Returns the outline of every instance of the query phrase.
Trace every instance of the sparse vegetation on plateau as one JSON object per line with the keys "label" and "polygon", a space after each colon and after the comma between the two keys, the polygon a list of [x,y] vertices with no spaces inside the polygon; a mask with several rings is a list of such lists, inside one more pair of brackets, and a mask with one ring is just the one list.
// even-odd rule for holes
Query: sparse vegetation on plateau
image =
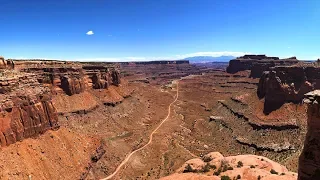
{"label": "sparse vegetation on plateau", "polygon": [[182,172],[184,173],[195,172],[195,169],[194,171],[190,164],[186,164],[188,165],[186,166],[184,171]]}
{"label": "sparse vegetation on plateau", "polygon": [[243,162],[242,161],[238,161],[237,166],[238,168],[243,167]]}
{"label": "sparse vegetation on plateau", "polygon": [[222,170],[221,169],[220,167],[217,171],[215,171],[213,175],[219,176]]}
{"label": "sparse vegetation on plateau", "polygon": [[210,164],[208,163],[204,166],[203,171],[204,172],[209,172],[211,168]]}
{"label": "sparse vegetation on plateau", "polygon": [[201,159],[205,162],[209,162],[213,159],[212,158],[208,156],[205,156]]}

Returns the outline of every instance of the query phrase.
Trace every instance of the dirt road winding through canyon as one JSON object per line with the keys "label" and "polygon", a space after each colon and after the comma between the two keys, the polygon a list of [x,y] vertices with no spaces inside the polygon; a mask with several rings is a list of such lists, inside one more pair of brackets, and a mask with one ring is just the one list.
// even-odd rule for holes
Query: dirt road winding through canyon
{"label": "dirt road winding through canyon", "polygon": [[152,143],[153,137],[153,136],[157,131],[163,124],[165,122],[169,119],[171,112],[171,106],[178,100],[179,92],[179,81],[176,81],[176,96],[173,102],[172,101],[168,107],[168,113],[165,119],[163,119],[159,125],[158,125],[156,129],[152,131],[153,132],[149,135],[149,139],[148,143],[141,147],[142,148],[137,149],[129,154],[121,163],[112,174],[107,177],[102,179],[103,180],[107,180],[112,178],[119,172],[122,167],[123,166],[127,163],[132,156],[133,155],[137,152],[141,151],[142,150]]}

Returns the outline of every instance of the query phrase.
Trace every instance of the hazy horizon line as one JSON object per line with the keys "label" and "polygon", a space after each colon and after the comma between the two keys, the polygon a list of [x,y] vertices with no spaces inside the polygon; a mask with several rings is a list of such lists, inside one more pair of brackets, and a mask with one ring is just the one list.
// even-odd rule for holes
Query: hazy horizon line
{"label": "hazy horizon line", "polygon": [[[13,57],[7,58],[5,59],[26,60],[47,60],[68,61],[90,62],[134,62],[155,61],[171,61],[184,60],[188,58],[199,56],[218,57],[226,56],[239,57],[245,55],[251,54],[256,55],[260,55],[275,56],[273,55],[268,55],[265,53],[253,53],[249,52],[227,51],[219,51],[213,52],[215,51],[211,52],[201,52],[191,53],[180,55],[164,56],[160,56],[156,57],[156,56],[151,57],[143,56],[138,56],[116,57],[112,57],[82,58],[56,58],[40,57],[42,58],[36,57],[37,58],[31,57],[33,58],[27,57]],[[289,55],[287,56],[276,56],[281,59],[290,58],[288,57],[293,57],[293,55]],[[304,58],[300,61],[314,60],[318,59],[316,58]]]}

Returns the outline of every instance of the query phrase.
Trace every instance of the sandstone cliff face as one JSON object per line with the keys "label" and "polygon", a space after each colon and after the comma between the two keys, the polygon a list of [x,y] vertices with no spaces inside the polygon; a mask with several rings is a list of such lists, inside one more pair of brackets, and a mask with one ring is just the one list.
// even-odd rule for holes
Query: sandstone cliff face
{"label": "sandstone cliff face", "polygon": [[46,98],[38,99],[35,102],[24,98],[27,97],[16,97],[12,107],[8,107],[7,106],[5,110],[1,110],[0,117],[1,126],[0,133],[0,142],[1,146],[4,146],[15,143],[16,141],[20,141],[26,138],[33,137],[43,133],[50,129],[54,129],[58,128],[57,120],[58,121],[56,112],[50,100]]}
{"label": "sandstone cliff face", "polygon": [[269,69],[271,70],[264,72],[259,81],[257,92],[257,94],[260,99],[265,98],[264,111],[267,114],[281,107],[285,103],[289,102],[296,103],[301,103],[305,93],[312,91],[312,90],[320,88],[320,74],[317,67],[313,66],[306,67],[302,66],[290,66],[286,67],[282,66],[278,66]]}
{"label": "sandstone cliff face", "polygon": [[[66,104],[84,104],[90,102],[95,102],[93,108],[97,106],[96,98],[94,94],[90,94],[89,91],[95,89],[105,89],[107,92],[100,91],[104,96],[108,96],[109,88],[118,87],[120,93],[124,87],[120,85],[121,81],[119,72],[112,63],[111,65],[100,63],[94,64],[90,64],[75,62],[51,61],[32,60],[28,61],[5,60],[2,56],[0,59],[0,124],[0,146],[6,146],[30,137],[34,137],[50,129],[56,129],[59,127],[58,122],[57,102],[56,97],[63,96],[65,100],[59,108],[61,112],[61,108]],[[68,110],[74,111],[82,110],[82,107],[65,109],[63,111],[70,112]],[[78,101],[68,101],[68,97],[73,97]],[[87,97],[91,97],[91,101],[88,101]]]}
{"label": "sandstone cliff face", "polygon": [[64,93],[70,96],[75,94],[79,94],[89,89],[106,89],[112,85],[118,86],[121,82],[120,78],[120,74],[118,70],[104,66],[98,65],[86,65],[82,66],[78,64],[73,65],[59,66],[58,67],[45,65],[37,67],[30,68],[26,67],[20,67],[20,71],[32,73],[37,73],[37,79],[40,83],[47,84],[52,87],[52,93],[57,94]]}
{"label": "sandstone cliff face", "polygon": [[238,179],[255,180],[259,179],[264,180],[297,180],[297,174],[289,171],[283,166],[267,158],[261,156],[249,155],[244,155],[225,157],[218,152],[213,152],[204,156],[202,159],[198,158],[192,159],[187,161],[181,168],[176,171],[176,173],[167,177],[161,178],[161,180],[177,180],[181,179],[185,180],[200,179],[216,180],[225,179]]}
{"label": "sandstone cliff face", "polygon": [[287,66],[295,64],[299,62],[295,57],[290,58],[286,59],[280,59],[277,57],[268,57],[264,55],[246,55],[230,61],[226,71],[229,73],[236,73],[240,71],[250,70],[251,72],[250,77],[257,78],[261,76],[263,72],[269,70],[270,67],[272,67],[280,65]]}
{"label": "sandstone cliff face", "polygon": [[308,118],[307,120],[308,128],[304,145],[304,148],[300,156],[299,163],[299,180],[313,180],[320,179],[320,138],[319,140],[320,134],[320,108],[319,104],[320,100],[320,90],[316,90],[306,94],[304,101],[308,106],[307,112]]}
{"label": "sandstone cliff face", "polygon": [[61,81],[60,87],[66,94],[72,96],[70,95],[78,94],[82,92],[84,92],[85,88],[85,84],[83,78],[84,77],[79,77],[65,76],[61,76],[60,79],[60,83]]}
{"label": "sandstone cliff face", "polygon": [[39,83],[34,79],[36,77],[32,74],[24,73],[19,73],[8,71],[3,71],[0,80],[0,142],[1,146],[6,146],[22,140],[25,138],[34,137],[50,129],[54,129],[58,128],[57,120],[58,120],[56,111],[51,102],[50,90]]}

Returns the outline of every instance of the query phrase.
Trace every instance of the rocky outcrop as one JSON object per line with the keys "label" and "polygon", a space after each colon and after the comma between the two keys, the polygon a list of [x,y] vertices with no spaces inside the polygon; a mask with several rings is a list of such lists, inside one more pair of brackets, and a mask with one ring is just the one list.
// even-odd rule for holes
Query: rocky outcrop
{"label": "rocky outcrop", "polygon": [[271,68],[270,67],[270,71],[264,72],[259,81],[257,92],[257,94],[260,99],[265,98],[264,107],[265,115],[275,110],[280,108],[283,104],[289,102],[296,103],[301,103],[305,93],[312,91],[312,90],[320,88],[320,77],[319,68],[315,66],[311,65],[300,65],[298,66],[287,66],[289,67],[279,66]]}
{"label": "rocky outcrop", "polygon": [[295,64],[299,62],[295,57],[293,57],[286,59],[280,59],[277,57],[268,57],[265,55],[246,55],[230,61],[226,71],[229,73],[236,73],[240,71],[250,70],[251,72],[250,77],[257,78],[261,76],[263,72],[269,70],[270,67],[272,67],[280,65],[287,66]]}
{"label": "rocky outcrop", "polygon": [[229,179],[238,179],[255,180],[259,179],[278,180],[297,180],[297,174],[292,172],[288,172],[287,168],[265,157],[253,155],[242,155],[225,157],[218,152],[212,152],[200,158],[197,158],[189,160],[179,169],[176,172],[176,173],[167,177],[161,178],[161,180],[173,180],[182,179],[186,180],[199,179],[208,179],[212,180]]}
{"label": "rocky outcrop", "polygon": [[299,180],[311,180],[320,179],[320,112],[320,108],[319,104],[320,100],[320,90],[316,90],[306,94],[306,98],[304,99],[304,103],[306,103],[308,107],[307,112],[307,125],[308,127],[303,150],[300,156],[299,163]]}

